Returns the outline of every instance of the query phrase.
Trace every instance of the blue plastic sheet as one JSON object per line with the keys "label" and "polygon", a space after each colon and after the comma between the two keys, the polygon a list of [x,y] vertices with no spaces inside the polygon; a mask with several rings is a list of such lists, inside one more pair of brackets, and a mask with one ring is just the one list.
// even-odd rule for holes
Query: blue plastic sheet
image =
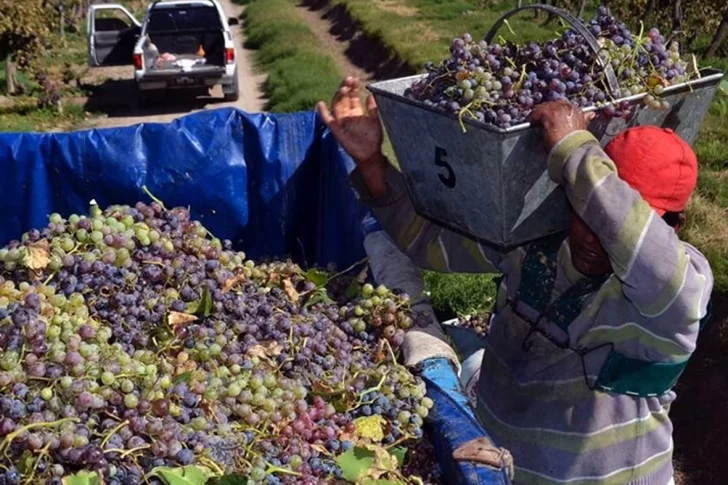
{"label": "blue plastic sheet", "polygon": [[0,157],[3,175],[0,181],[0,212],[4,218],[0,230],[0,244],[6,243],[32,227],[44,226],[50,213],[87,213],[91,198],[101,206],[150,200],[143,190],[144,185],[168,206],[189,206],[193,214],[217,237],[230,239],[254,258],[289,256],[305,266],[333,264],[343,268],[365,257],[361,222],[367,213],[359,204],[346,178],[353,165],[314,112],[291,114],[247,114],[231,108],[192,114],[168,124],[143,124],[128,127],[55,134],[0,134]]}
{"label": "blue plastic sheet", "polygon": [[452,459],[452,453],[459,447],[472,440],[483,437],[490,437],[478,421],[464,393],[458,377],[451,363],[444,358],[434,358],[423,361],[421,375],[427,384],[427,395],[435,402],[428,418],[428,424],[433,428],[434,444],[443,475],[448,484],[479,485],[509,485],[511,482],[505,469],[500,470],[483,465],[467,462],[457,462]]}

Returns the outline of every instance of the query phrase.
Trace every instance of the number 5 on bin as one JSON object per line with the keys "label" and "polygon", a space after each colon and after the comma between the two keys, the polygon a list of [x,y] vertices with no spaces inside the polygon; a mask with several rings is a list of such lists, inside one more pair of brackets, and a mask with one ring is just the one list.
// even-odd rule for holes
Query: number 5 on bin
{"label": "number 5 on bin", "polygon": [[449,188],[454,188],[456,183],[456,179],[455,174],[451,166],[447,161],[447,152],[444,148],[436,147],[435,154],[435,165],[444,168],[447,172],[447,177],[441,173],[437,174],[439,178],[444,185]]}

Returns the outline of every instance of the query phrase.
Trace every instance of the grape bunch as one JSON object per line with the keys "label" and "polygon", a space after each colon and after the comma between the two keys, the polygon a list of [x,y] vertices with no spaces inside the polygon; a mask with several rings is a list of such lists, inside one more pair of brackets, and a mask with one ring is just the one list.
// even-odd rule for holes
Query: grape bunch
{"label": "grape bunch", "polygon": [[[408,296],[368,284],[356,286],[348,301],[332,301],[319,272],[305,272],[290,261],[271,261],[257,265],[227,242],[214,237],[183,208],[168,209],[158,202],[100,209],[94,202],[88,215],[51,215],[47,227],[29,231],[0,250],[0,483],[60,484],[62,478],[80,470],[95,470],[110,485],[154,483],[153,471],[159,467],[202,466],[218,475],[235,473],[247,476],[252,483],[309,485],[334,482],[343,476],[335,457],[361,444],[383,446],[416,443],[423,439],[423,422],[432,406],[423,381],[396,362],[404,331],[412,325]],[[377,416],[382,439],[362,436],[358,423]]]}
{"label": "grape bunch", "polygon": [[[628,96],[644,94],[643,103],[653,109],[670,109],[670,102],[660,98],[666,87],[689,80],[686,62],[681,58],[677,41],[666,45],[664,37],[655,28],[635,34],[623,23],[612,17],[603,5],[587,27],[599,42],[600,50],[596,55],[581,35],[573,29],[566,29],[559,38],[540,43],[530,42],[523,44],[477,41],[468,33],[453,40],[450,50],[451,56],[439,65],[428,63],[426,76],[416,81],[405,92],[406,97],[459,117],[506,128],[526,122],[534,107],[542,102],[566,100],[581,108],[596,106],[603,108],[603,114],[609,117],[631,117],[634,107],[630,102],[617,100]],[[604,66],[610,65],[616,74],[619,86],[612,92],[606,81]]]}
{"label": "grape bunch", "polygon": [[490,315],[486,313],[477,314],[458,318],[458,326],[464,328],[469,328],[476,332],[478,336],[483,338],[487,337],[489,331]]}

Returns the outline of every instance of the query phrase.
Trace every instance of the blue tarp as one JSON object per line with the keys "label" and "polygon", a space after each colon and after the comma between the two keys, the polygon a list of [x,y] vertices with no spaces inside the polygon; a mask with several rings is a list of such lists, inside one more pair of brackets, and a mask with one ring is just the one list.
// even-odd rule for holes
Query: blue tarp
{"label": "blue tarp", "polygon": [[303,265],[334,263],[341,268],[364,258],[361,222],[365,215],[346,179],[353,164],[313,112],[292,114],[248,114],[232,109],[197,112],[168,124],[142,124],[129,127],[49,134],[0,134],[0,157],[3,166],[0,182],[0,213],[4,218],[0,228],[0,244],[4,244],[30,228],[45,226],[49,213],[87,213],[90,200],[95,199],[100,206],[149,200],[143,189],[144,185],[168,206],[189,206],[193,214],[217,237],[230,239],[253,258],[289,256]]}
{"label": "blue tarp", "polygon": [[[168,124],[142,124],[129,127],[56,134],[0,134],[0,157],[3,169],[0,184],[0,213],[5,218],[0,226],[0,244],[4,244],[33,227],[45,226],[49,213],[87,213],[92,198],[102,207],[148,199],[144,186],[168,207],[190,206],[193,217],[200,220],[217,237],[230,239],[252,258],[290,257],[303,266],[323,266],[333,262],[341,269],[365,258],[363,242],[366,232],[380,229],[359,202],[347,179],[353,164],[313,112],[288,115],[247,114],[231,108],[193,114]],[[441,465],[450,483],[495,485],[509,483],[503,472],[470,465],[452,463],[451,452],[466,441],[485,434],[469,409],[452,368],[434,362],[423,373],[435,405],[430,420]]]}

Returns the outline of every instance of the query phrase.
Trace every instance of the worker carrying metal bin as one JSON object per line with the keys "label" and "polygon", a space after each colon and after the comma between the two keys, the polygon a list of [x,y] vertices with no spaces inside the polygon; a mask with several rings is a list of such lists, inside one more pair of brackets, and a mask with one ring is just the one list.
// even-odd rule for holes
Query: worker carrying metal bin
{"label": "worker carrying metal bin", "polygon": [[[317,107],[324,120],[358,166],[350,180],[396,245],[419,266],[441,272],[501,273],[494,318],[482,354],[482,369],[477,380],[477,418],[491,436],[450,450],[456,463],[482,463],[487,470],[510,468],[512,455],[517,484],[597,483],[666,485],[672,482],[672,426],[667,412],[675,396],[673,388],[694,350],[698,333],[708,319],[713,278],[707,260],[696,248],[678,239],[685,222],[685,208],[697,182],[697,159],[689,144],[670,129],[647,126],[632,128],[617,134],[604,150],[586,127],[595,114],[586,114],[566,101],[538,105],[530,119],[543,127],[549,177],[564,189],[569,203],[566,214],[570,221],[569,230],[538,239],[509,251],[471,239],[426,219],[417,214],[401,176],[381,153],[383,134],[374,97],[368,97],[368,114],[359,100],[360,82],[348,77],[334,96],[331,113],[323,102]],[[406,363],[427,375],[433,367],[460,366],[436,321],[422,318],[422,328],[408,333],[404,344]]]}

